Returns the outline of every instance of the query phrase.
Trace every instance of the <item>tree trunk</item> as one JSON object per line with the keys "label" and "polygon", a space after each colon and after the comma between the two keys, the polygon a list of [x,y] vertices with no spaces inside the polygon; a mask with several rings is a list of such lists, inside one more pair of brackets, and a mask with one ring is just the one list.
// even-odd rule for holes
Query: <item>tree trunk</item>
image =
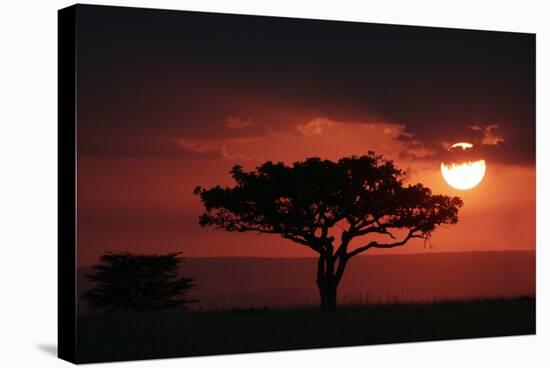
{"label": "tree trunk", "polygon": [[[335,270],[335,263],[336,259],[330,255],[321,255],[318,261],[317,280],[318,289],[319,289],[321,309],[323,311],[334,311],[337,307],[337,289],[345,264],[339,264],[338,270]],[[342,267],[342,272],[337,272],[340,271],[340,267]]]}
{"label": "tree trunk", "polygon": [[321,311],[335,311],[337,307],[337,290],[338,282],[327,282],[319,286],[320,297],[321,303]]}

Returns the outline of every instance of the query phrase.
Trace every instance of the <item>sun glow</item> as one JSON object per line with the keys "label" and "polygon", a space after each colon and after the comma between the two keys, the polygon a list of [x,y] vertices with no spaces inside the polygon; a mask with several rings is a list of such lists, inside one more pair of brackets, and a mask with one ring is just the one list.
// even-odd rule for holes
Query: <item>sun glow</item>
{"label": "sun glow", "polygon": [[[485,175],[486,169],[486,165],[485,160],[479,160],[475,161],[470,161],[455,163],[449,163],[441,162],[441,172],[443,177],[448,184],[456,189],[467,190],[477,186],[482,180]],[[473,144],[462,142],[461,143],[457,143],[451,146],[451,150],[459,147],[463,150],[469,149],[473,147]]]}

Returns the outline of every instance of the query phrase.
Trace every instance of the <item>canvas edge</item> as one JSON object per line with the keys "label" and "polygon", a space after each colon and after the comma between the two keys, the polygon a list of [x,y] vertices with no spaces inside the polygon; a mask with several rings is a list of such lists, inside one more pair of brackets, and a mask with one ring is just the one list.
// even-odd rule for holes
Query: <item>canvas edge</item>
{"label": "canvas edge", "polygon": [[76,248],[76,120],[76,5],[58,10],[58,227],[58,358],[74,363],[77,363],[76,344]]}
{"label": "canvas edge", "polygon": [[[408,27],[446,29],[466,31],[509,33],[531,36],[536,44],[536,33],[480,29],[469,29],[386,23],[378,23],[325,19],[276,16],[256,14],[224,13],[178,9],[169,9],[140,7],[80,4],[58,10],[58,358],[78,365],[77,348],[77,289],[76,276],[77,264],[76,260],[77,252],[77,127],[76,111],[77,105],[77,81],[76,77],[77,45],[76,25],[77,9],[84,7],[137,9],[155,11],[197,13],[238,16],[275,18],[287,20],[298,20],[386,25],[397,27]],[[502,335],[448,339],[449,341],[467,339],[536,335],[536,329],[532,334],[520,335]],[[110,361],[95,361],[91,363],[144,360],[142,359],[125,359]],[[156,357],[146,358],[146,360],[185,357],[195,357],[191,356]],[[274,350],[276,352],[319,349],[315,348]],[[241,352],[236,354],[264,353],[269,351],[262,351]],[[370,345],[345,345],[341,347],[361,347]],[[447,341],[437,340],[427,340],[427,342]],[[213,356],[227,355],[225,352]],[[335,347],[320,347],[324,349]]]}
{"label": "canvas edge", "polygon": [[482,28],[466,28],[447,26],[433,26],[422,24],[399,23],[374,21],[351,19],[353,20],[336,18],[297,16],[283,15],[260,13],[256,13],[244,11],[227,11],[205,10],[178,8],[173,8],[157,7],[151,4],[150,6],[142,5],[144,6],[121,4],[93,4],[79,3],[79,7],[97,8],[104,8],[135,11],[135,10],[171,13],[176,12],[215,15],[223,15],[239,17],[253,17],[270,18],[285,21],[304,21],[319,22],[342,23],[352,23],[409,28],[420,28],[442,30],[486,32],[490,32],[511,34],[536,35],[536,31],[522,31]]}

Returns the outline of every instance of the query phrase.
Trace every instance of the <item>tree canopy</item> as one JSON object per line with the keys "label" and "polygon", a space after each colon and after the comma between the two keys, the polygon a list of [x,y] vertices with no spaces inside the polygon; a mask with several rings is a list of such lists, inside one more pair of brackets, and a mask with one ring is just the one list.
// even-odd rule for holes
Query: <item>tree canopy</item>
{"label": "tree canopy", "polygon": [[[207,211],[199,218],[201,226],[214,226],[228,231],[269,233],[278,234],[285,238],[310,247],[319,253],[329,251],[334,248],[334,238],[328,237],[328,230],[337,224],[344,227],[342,246],[346,238],[365,235],[371,233],[385,234],[392,238],[391,229],[409,229],[408,238],[428,238],[437,225],[454,224],[458,221],[458,211],[462,204],[461,198],[432,194],[431,190],[421,184],[403,186],[403,173],[391,162],[371,152],[365,156],[343,158],[337,162],[312,158],[287,166],[282,163],[267,162],[253,171],[247,172],[240,166],[235,166],[230,172],[237,185],[233,187],[216,186],[210,189],[196,188],[194,193],[199,195]],[[368,244],[368,248],[398,246],[394,243],[386,244],[373,242]],[[367,250],[359,248],[352,251],[351,255]]]}
{"label": "tree canopy", "polygon": [[180,276],[180,265],[183,259],[179,252],[160,255],[146,255],[127,253],[119,253],[107,252],[100,257],[100,262],[92,267],[94,273],[85,276],[94,283],[94,288],[87,291],[82,296],[91,310],[118,311],[142,311],[159,310],[175,308],[181,308],[191,301],[184,298],[185,292],[194,286],[193,279]]}

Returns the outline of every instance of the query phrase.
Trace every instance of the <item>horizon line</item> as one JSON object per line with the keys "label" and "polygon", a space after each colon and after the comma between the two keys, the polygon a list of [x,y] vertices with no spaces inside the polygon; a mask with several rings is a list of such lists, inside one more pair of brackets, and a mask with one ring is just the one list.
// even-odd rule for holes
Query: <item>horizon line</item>
{"label": "horizon line", "polygon": [[[356,257],[365,257],[388,256],[392,257],[399,256],[429,255],[452,254],[486,253],[501,253],[524,252],[536,252],[536,248],[531,249],[512,249],[490,250],[480,250],[458,251],[445,251],[423,252],[413,252],[394,254],[362,254]],[[285,257],[287,256],[280,257],[258,256],[247,256],[245,255],[241,256],[235,255],[237,256],[183,256],[184,260],[189,259],[218,259],[222,258],[231,259],[284,259],[288,260],[293,259],[317,259],[317,256],[297,256]],[[91,267],[94,264],[87,264],[85,265],[77,265],[77,268]]]}

